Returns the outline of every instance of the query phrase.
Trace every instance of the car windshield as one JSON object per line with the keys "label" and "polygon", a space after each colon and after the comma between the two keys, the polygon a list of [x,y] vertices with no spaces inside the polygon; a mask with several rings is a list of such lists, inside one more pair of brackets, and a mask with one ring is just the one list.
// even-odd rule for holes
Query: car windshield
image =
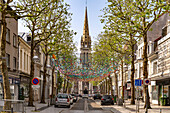
{"label": "car windshield", "polygon": [[110,97],[110,95],[105,95],[101,98],[105,99],[109,99]]}
{"label": "car windshield", "polygon": [[95,96],[100,96],[100,94],[96,94]]}
{"label": "car windshield", "polygon": [[69,95],[61,94],[60,94],[56,97],[59,98],[66,98],[67,100],[68,96]]}

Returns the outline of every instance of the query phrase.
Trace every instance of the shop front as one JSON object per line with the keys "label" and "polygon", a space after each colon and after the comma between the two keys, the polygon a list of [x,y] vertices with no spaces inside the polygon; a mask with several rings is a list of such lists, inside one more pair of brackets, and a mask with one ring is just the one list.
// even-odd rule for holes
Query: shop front
{"label": "shop front", "polygon": [[[19,78],[11,77],[9,77],[10,89],[11,95],[11,99],[18,99],[18,89],[20,82]],[[4,98],[3,89],[3,79],[1,74],[0,77],[0,99],[3,99]]]}
{"label": "shop front", "polygon": [[[168,79],[156,80],[156,86],[153,86],[152,88],[153,92],[152,96],[153,94],[153,99],[157,99],[158,102],[158,105],[166,106],[170,106],[170,78],[166,78]],[[159,93],[156,93],[157,92]],[[157,95],[157,98],[156,97]]]}
{"label": "shop front", "polygon": [[19,100],[25,100],[23,99],[28,98],[28,96],[29,92],[28,94],[29,88],[29,84],[30,80],[29,76],[26,76],[20,75],[20,81],[19,94]]}

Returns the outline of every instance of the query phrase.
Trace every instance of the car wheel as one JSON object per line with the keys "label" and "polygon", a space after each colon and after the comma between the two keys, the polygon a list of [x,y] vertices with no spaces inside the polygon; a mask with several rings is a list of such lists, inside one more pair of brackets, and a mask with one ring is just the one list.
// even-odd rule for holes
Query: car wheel
{"label": "car wheel", "polygon": [[73,104],[72,102],[71,105]]}
{"label": "car wheel", "polygon": [[59,106],[58,105],[54,105],[55,108]]}
{"label": "car wheel", "polygon": [[114,105],[114,102],[110,103],[113,105]]}
{"label": "car wheel", "polygon": [[104,105],[102,102],[101,105]]}
{"label": "car wheel", "polygon": [[70,105],[68,105],[68,108],[70,108]]}

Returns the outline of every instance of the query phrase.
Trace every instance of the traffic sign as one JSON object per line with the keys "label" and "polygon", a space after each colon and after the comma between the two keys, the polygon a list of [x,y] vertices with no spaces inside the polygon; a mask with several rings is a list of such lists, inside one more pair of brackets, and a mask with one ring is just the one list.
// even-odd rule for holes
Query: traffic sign
{"label": "traffic sign", "polygon": [[144,79],[145,83],[144,81],[145,85],[150,85],[151,81],[150,79]]}
{"label": "traffic sign", "polygon": [[40,85],[32,85],[32,88],[36,89],[40,88]]}
{"label": "traffic sign", "polygon": [[140,79],[135,79],[135,86],[142,86],[142,80]]}
{"label": "traffic sign", "polygon": [[33,78],[32,81],[33,86],[34,85],[38,85],[39,83],[39,79],[37,78]]}

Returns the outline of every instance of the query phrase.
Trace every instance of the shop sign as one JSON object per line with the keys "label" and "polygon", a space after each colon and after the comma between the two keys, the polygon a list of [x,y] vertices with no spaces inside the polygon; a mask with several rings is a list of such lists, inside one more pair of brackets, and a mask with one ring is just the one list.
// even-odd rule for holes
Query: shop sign
{"label": "shop sign", "polygon": [[21,78],[20,82],[23,83],[28,83],[29,85],[30,79],[27,77],[25,77],[21,76]]}
{"label": "shop sign", "polygon": [[[9,77],[9,83],[12,84],[19,84],[20,82],[21,81],[17,78],[15,78]],[[0,83],[3,83],[3,79],[1,74],[0,77]]]}
{"label": "shop sign", "polygon": [[151,81],[151,85],[154,86],[156,85],[156,81]]}

